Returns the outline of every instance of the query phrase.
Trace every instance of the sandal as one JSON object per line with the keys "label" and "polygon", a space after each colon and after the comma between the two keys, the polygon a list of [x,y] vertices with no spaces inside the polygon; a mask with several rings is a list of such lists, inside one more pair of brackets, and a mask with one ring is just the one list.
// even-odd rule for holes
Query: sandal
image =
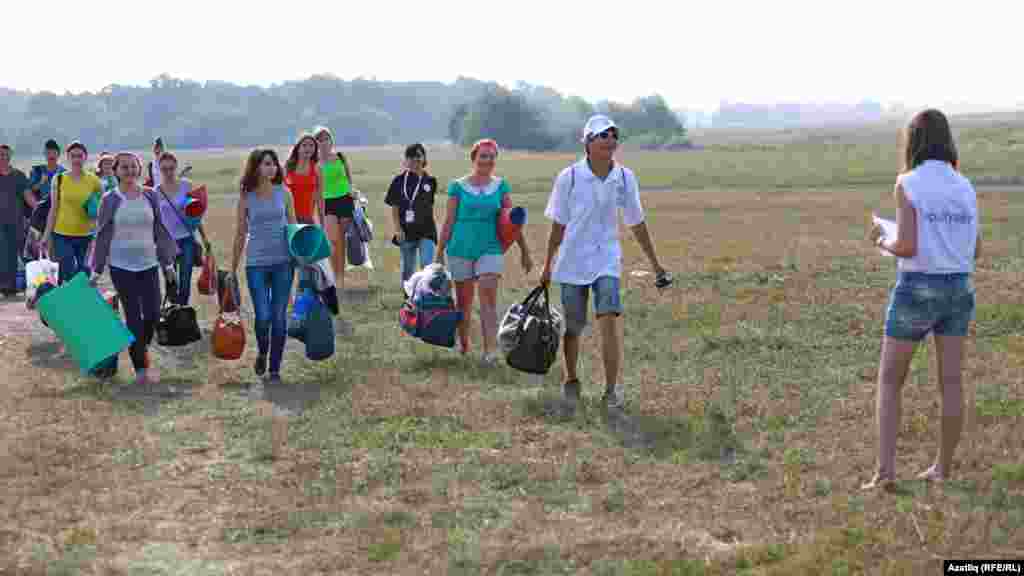
{"label": "sandal", "polygon": [[870,491],[880,489],[886,491],[891,491],[895,488],[896,484],[894,479],[887,477],[883,477],[876,474],[874,478],[869,482],[861,486],[861,490]]}

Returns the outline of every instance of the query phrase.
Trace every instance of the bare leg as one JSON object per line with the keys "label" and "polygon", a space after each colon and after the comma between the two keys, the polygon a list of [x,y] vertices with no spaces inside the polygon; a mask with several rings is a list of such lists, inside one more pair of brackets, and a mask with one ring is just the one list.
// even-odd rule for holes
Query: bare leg
{"label": "bare leg", "polygon": [[468,353],[470,342],[470,330],[469,330],[472,314],[472,307],[474,298],[475,280],[467,280],[465,281],[456,281],[456,303],[457,307],[462,313],[462,319],[458,325],[458,335],[463,354]]}
{"label": "bare leg", "polygon": [[895,452],[902,411],[901,392],[916,346],[915,342],[884,337],[879,368],[876,414],[878,441],[878,465],[874,479],[862,488],[869,489],[892,483],[895,478]]}
{"label": "bare leg", "polygon": [[352,218],[342,218],[338,220],[339,224],[338,231],[338,245],[340,257],[340,264],[336,270],[337,278],[337,285],[339,290],[344,290],[345,284],[345,266],[347,259],[345,230],[352,221]]}
{"label": "bare leg", "polygon": [[331,263],[336,276],[336,283],[339,299],[343,298],[343,283],[344,267],[346,255],[344,251],[344,236],[341,230],[339,220],[336,216],[328,214],[325,218],[325,230],[328,238],[331,244],[332,251],[331,256]]}
{"label": "bare leg", "polygon": [[566,382],[578,380],[577,373],[579,350],[579,344],[580,336],[565,334],[563,338],[563,353],[565,364],[565,378]]}
{"label": "bare leg", "polygon": [[940,446],[934,464],[917,477],[928,480],[945,480],[951,475],[953,456],[960,439],[963,424],[962,395],[962,367],[964,348],[964,337],[956,336],[937,336],[935,338],[938,369],[938,386],[941,399],[941,408],[942,412]]}
{"label": "bare leg", "polygon": [[620,325],[620,317],[614,314],[606,314],[597,318],[600,326],[602,347],[602,355],[605,373],[606,390],[610,392],[615,390],[619,374],[622,343],[619,331]]}
{"label": "bare leg", "polygon": [[485,356],[491,354],[496,350],[497,326],[497,293],[499,285],[499,276],[494,274],[485,274],[478,278],[480,303],[481,323],[483,347]]}

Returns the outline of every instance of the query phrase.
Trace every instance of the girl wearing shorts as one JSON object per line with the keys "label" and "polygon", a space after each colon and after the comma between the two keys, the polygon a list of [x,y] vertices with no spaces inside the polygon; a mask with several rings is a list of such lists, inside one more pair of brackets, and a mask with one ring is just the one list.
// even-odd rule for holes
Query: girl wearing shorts
{"label": "girl wearing shorts", "polygon": [[331,263],[334,269],[339,296],[344,287],[345,265],[346,258],[345,231],[353,219],[355,207],[354,199],[351,193],[352,181],[349,164],[343,154],[335,150],[333,135],[328,128],[321,126],[314,129],[313,135],[318,145],[319,174],[325,213],[325,230],[332,245]]}
{"label": "girl wearing shorts", "polygon": [[[499,148],[494,140],[481,140],[472,147],[470,157],[473,164],[473,173],[451,182],[448,189],[447,215],[434,261],[444,263],[446,252],[448,257],[448,268],[456,287],[456,304],[464,315],[458,329],[460,353],[467,354],[469,350],[469,329],[475,287],[479,284],[480,306],[484,364],[496,364],[497,316],[497,295],[499,280],[503,270],[503,252],[497,233],[497,221],[500,210],[511,206],[508,181],[493,175]],[[520,249],[522,265],[527,275],[532,268],[532,261],[524,239],[521,234],[517,242]]]}
{"label": "girl wearing shorts", "polygon": [[917,477],[937,481],[950,477],[954,451],[959,441],[962,425],[962,369],[964,341],[975,310],[974,268],[980,245],[976,195],[972,184],[956,170],[958,156],[947,118],[937,110],[925,110],[913,118],[904,132],[903,172],[897,179],[894,194],[899,213],[897,238],[885,237],[877,224],[872,228],[870,238],[877,246],[898,258],[898,275],[888,304],[878,378],[877,417],[879,449],[875,477],[864,488],[891,488],[895,481],[895,450],[901,415],[901,391],[916,347],[929,333],[933,333],[938,363],[938,387],[942,408],[940,445],[934,463]]}

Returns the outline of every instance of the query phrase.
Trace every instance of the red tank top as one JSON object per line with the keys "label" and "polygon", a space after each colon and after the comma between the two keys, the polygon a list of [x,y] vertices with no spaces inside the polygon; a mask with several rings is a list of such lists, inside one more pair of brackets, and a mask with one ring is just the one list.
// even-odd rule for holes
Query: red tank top
{"label": "red tank top", "polygon": [[285,178],[285,182],[289,189],[292,193],[296,218],[301,221],[313,222],[314,215],[314,194],[316,189],[318,177],[316,165],[310,165],[309,171],[304,174],[297,172],[288,172]]}

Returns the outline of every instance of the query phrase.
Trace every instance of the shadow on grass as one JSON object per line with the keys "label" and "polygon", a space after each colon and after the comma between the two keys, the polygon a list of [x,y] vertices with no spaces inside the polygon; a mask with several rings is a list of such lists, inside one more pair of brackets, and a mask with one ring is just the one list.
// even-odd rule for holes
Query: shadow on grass
{"label": "shadow on grass", "polygon": [[501,359],[496,365],[485,365],[478,354],[461,355],[452,349],[439,348],[429,355],[418,355],[399,362],[398,367],[405,374],[431,374],[436,370],[446,371],[450,379],[455,380],[517,388],[524,388],[534,386],[533,379],[524,378],[524,374],[509,367]]}
{"label": "shadow on grass", "polygon": [[197,384],[182,378],[165,377],[158,382],[151,383],[147,386],[137,386],[131,375],[124,375],[123,371],[112,380],[84,377],[76,384],[61,391],[58,396],[65,399],[88,398],[104,401],[150,416],[157,414],[162,404],[191,397]]}
{"label": "shadow on grass", "polygon": [[684,453],[693,455],[705,460],[716,460],[726,464],[734,464],[738,453],[742,452],[742,446],[731,425],[721,411],[713,409],[702,417],[688,416],[673,418],[644,414],[631,414],[628,409],[608,408],[600,401],[584,398],[574,404],[558,394],[549,392],[519,400],[519,410],[526,417],[537,418],[561,425],[571,424],[581,428],[605,431],[625,447],[644,452],[656,458],[669,458]]}
{"label": "shadow on grass", "polygon": [[60,349],[60,343],[56,341],[51,341],[47,342],[34,342],[27,347],[26,354],[31,364],[36,367],[51,370],[55,370],[78,371],[73,359],[69,356],[58,356]]}

